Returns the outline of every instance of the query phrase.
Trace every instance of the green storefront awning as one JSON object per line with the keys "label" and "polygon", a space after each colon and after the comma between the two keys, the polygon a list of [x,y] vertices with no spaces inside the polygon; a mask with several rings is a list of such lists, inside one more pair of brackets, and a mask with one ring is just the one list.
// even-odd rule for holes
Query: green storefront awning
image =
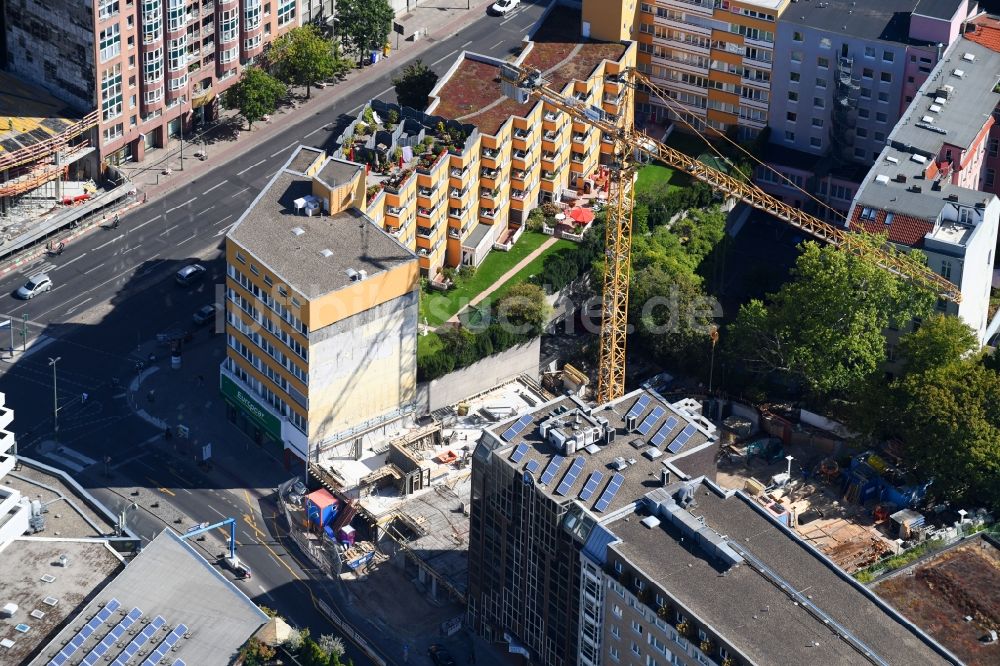
{"label": "green storefront awning", "polygon": [[230,378],[225,375],[221,375],[221,392],[226,400],[243,411],[253,421],[273,437],[277,441],[282,441],[280,419],[272,414],[247,392],[242,389]]}

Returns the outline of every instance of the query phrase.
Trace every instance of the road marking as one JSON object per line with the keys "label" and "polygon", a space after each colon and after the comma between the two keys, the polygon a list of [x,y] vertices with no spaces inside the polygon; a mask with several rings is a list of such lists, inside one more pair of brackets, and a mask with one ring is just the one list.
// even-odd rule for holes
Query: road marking
{"label": "road marking", "polygon": [[213,205],[199,212],[199,215],[203,215],[214,208],[214,205]]}
{"label": "road marking", "polygon": [[230,198],[234,198],[250,189],[249,187],[246,187],[231,195],[230,194]]}
{"label": "road marking", "polygon": [[196,200],[196,196],[183,203],[179,205],[172,208],[166,210],[164,214],[168,214],[173,211],[187,206]]}
{"label": "road marking", "polygon": [[94,267],[83,272],[84,276],[100,268],[105,264],[101,263]]}
{"label": "road marking", "polygon": [[137,230],[153,222],[162,217],[161,215],[158,215],[143,223],[132,228],[132,232],[133,231]]}
{"label": "road marking", "polygon": [[178,246],[179,245],[185,243],[193,239],[197,236],[197,234],[193,232],[190,236],[181,240],[176,242]]}
{"label": "road marking", "polygon": [[219,511],[214,507],[210,505],[207,505],[209,509],[210,509],[218,515],[225,519],[229,517]]}
{"label": "road marking", "polygon": [[225,180],[224,180],[214,186],[203,192],[203,195],[207,195],[210,192],[220,187],[229,181]]}
{"label": "road marking", "polygon": [[375,95],[375,98],[381,97],[383,95],[390,92],[394,91],[395,87],[390,87]]}
{"label": "road marking", "polygon": [[191,491],[185,488],[180,488],[182,491],[190,495],[193,494]]}
{"label": "road marking", "polygon": [[214,237],[218,237],[223,235],[229,232],[234,225],[235,227],[235,223],[233,223],[223,228],[215,234],[214,233]]}
{"label": "road marking", "polygon": [[472,44],[472,40],[470,40],[468,41],[462,45],[462,48],[464,48]]}
{"label": "road marking", "polygon": [[123,238],[125,234],[121,234],[103,244],[93,249],[95,252]]}
{"label": "road marking", "polygon": [[264,160],[260,160],[260,161],[248,167],[241,171],[237,172],[238,176],[243,174],[256,167],[264,163],[266,161]]}
{"label": "road marking", "polygon": [[66,310],[65,315],[71,314],[81,306],[86,303],[92,300],[92,298],[88,298]]}
{"label": "road marking", "polygon": [[271,154],[270,157],[273,158],[285,151],[297,145],[297,142],[292,142],[294,143],[291,143],[287,146]]}
{"label": "road marking", "polygon": [[169,227],[159,234],[161,236],[167,235],[168,233],[179,226],[180,225],[174,225],[170,227]]}
{"label": "road marking", "polygon": [[449,58],[455,54],[458,53],[458,49],[456,49],[451,52],[435,61],[431,65],[432,67]]}
{"label": "road marking", "polygon": [[325,128],[325,126],[321,127],[320,127],[305,135],[305,138],[311,137],[313,135],[319,132]]}
{"label": "road marking", "polygon": [[489,50],[492,50],[503,44],[506,41],[504,40],[500,40],[495,44],[492,46],[491,46]]}
{"label": "road marking", "polygon": [[[170,496],[176,496],[176,494],[170,490],[166,488],[162,487],[158,487],[157,489],[162,492]],[[148,477],[146,478],[155,486],[156,482],[152,478]]]}
{"label": "road marking", "polygon": [[67,266],[84,257],[88,253],[83,251],[83,253],[69,261],[59,266],[50,269],[49,268],[50,272],[54,272],[66,267]]}
{"label": "road marking", "polygon": [[232,218],[233,216],[234,215],[230,214],[220,220],[215,224],[221,224]]}
{"label": "road marking", "polygon": [[139,248],[143,244],[139,243],[129,248],[123,250],[121,254],[123,255],[128,253],[134,250]]}

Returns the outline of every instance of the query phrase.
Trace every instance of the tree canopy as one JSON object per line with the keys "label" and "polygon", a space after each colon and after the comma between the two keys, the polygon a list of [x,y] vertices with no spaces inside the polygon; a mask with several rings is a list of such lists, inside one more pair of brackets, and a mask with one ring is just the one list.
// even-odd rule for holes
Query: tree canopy
{"label": "tree canopy", "polygon": [[427,107],[429,95],[438,81],[438,75],[419,59],[405,67],[400,75],[392,80],[399,105],[406,106],[422,111]]}
{"label": "tree canopy", "polygon": [[792,274],[793,278],[765,303],[755,299],[743,305],[729,330],[729,348],[736,362],[757,375],[777,374],[807,389],[813,397],[841,395],[861,385],[876,373],[886,356],[885,330],[890,324],[901,325],[916,317],[925,317],[930,311],[934,296],[914,288],[870,259],[847,253],[832,246],[821,246],[811,241],[805,243]]}
{"label": "tree canopy", "polygon": [[978,348],[978,341],[975,332],[958,317],[939,314],[935,314],[923,321],[917,330],[901,337],[899,347],[899,356],[903,359],[904,374],[922,373],[932,368],[953,364]]}
{"label": "tree canopy", "polygon": [[361,63],[369,51],[380,51],[387,42],[394,14],[388,0],[338,0],[337,7],[338,24],[341,37],[350,47],[358,53]]}
{"label": "tree canopy", "polygon": [[551,308],[545,299],[545,293],[540,286],[529,283],[521,283],[510,287],[507,291],[496,303],[494,307],[498,321],[502,325],[506,325],[512,328],[515,333],[521,335],[539,335],[543,332],[551,312]]}
{"label": "tree canopy", "polygon": [[279,79],[294,85],[307,86],[307,98],[311,96],[311,88],[313,84],[331,78],[336,71],[336,58],[332,43],[322,35],[316,25],[307,25],[292,29],[271,43],[270,58],[275,72]]}
{"label": "tree canopy", "polygon": [[285,95],[287,91],[285,85],[258,67],[252,66],[244,69],[239,81],[225,92],[224,104],[227,108],[236,109],[247,122],[250,130],[254,122],[258,121],[275,110],[279,99]]}

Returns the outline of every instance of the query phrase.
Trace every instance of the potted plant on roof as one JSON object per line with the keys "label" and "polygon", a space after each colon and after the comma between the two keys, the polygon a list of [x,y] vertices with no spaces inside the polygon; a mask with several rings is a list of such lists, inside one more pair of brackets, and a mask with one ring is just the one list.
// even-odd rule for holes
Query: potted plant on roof
{"label": "potted plant on roof", "polygon": [[686,619],[676,623],[675,627],[679,635],[686,637],[690,634],[691,630],[691,625]]}

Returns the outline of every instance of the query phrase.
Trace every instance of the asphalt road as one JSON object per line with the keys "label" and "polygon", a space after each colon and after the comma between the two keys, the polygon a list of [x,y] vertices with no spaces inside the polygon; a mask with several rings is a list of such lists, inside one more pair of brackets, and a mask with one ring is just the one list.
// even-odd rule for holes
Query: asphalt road
{"label": "asphalt road", "polygon": [[[334,605],[324,582],[286,550],[272,490],[290,475],[262,453],[252,452],[228,477],[222,468],[205,473],[167,443],[156,441],[160,431],[135,415],[123,390],[151,351],[156,333],[190,321],[191,313],[205,303],[221,302],[225,268],[219,254],[224,234],[299,142],[328,148],[339,131],[371,96],[392,99],[392,69],[386,69],[378,79],[301,119],[267,141],[249,146],[243,154],[128,215],[117,230],[100,229],[76,242],[60,256],[46,258],[0,280],[0,294],[13,292],[30,274],[48,272],[55,289],[26,302],[0,296],[0,320],[12,318],[20,332],[22,317],[27,316],[28,338],[36,341],[26,354],[0,364],[0,389],[15,412],[14,426],[22,453],[59,465],[43,455],[54,434],[52,357],[58,386],[58,443],[94,460],[111,459],[110,471],[101,463],[86,465],[71,457],[65,467],[113,511],[134,501],[142,507],[128,514],[129,525],[148,540],[168,524],[181,531],[194,524],[236,517],[239,554],[253,570],[252,580],[237,583],[256,602],[273,607],[297,626],[310,628],[314,636],[336,631],[318,610],[318,599]],[[419,56],[442,75],[462,49],[503,57],[517,47],[544,7],[526,3],[507,19],[486,16],[449,39],[436,43]],[[196,260],[209,267],[209,279],[191,290],[176,286],[171,277],[178,268]],[[197,543],[211,560],[224,550],[224,535],[214,533]],[[222,335],[200,334],[193,344],[214,346],[220,359],[224,343]],[[359,666],[370,661],[348,641],[348,653]],[[234,429],[228,446],[243,448],[243,436]],[[0,348],[8,347],[10,330],[0,329]],[[217,364],[205,368],[205,377],[215,377]],[[391,67],[401,68],[406,62],[392,61]],[[181,171],[170,177],[185,178]]]}

